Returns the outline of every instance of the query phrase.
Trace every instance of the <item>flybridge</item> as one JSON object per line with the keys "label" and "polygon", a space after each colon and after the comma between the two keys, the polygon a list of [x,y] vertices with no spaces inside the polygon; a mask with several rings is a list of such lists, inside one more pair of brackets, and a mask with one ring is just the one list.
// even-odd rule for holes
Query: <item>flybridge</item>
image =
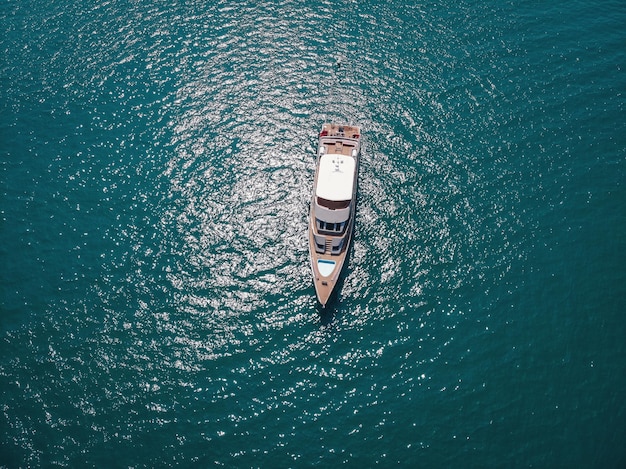
{"label": "flybridge", "polygon": [[352,156],[348,156],[336,154],[325,154],[320,157],[318,177],[316,191],[316,196],[332,201],[343,201],[351,199],[354,185],[354,173],[356,166],[356,161]]}

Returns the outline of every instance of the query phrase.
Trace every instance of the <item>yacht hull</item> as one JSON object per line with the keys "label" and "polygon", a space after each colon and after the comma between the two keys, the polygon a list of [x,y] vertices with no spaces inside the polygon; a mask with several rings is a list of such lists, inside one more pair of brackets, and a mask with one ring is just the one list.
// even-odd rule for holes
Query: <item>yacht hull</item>
{"label": "yacht hull", "polygon": [[314,186],[309,219],[309,252],[314,285],[318,301],[323,306],[327,305],[339,281],[349,250],[352,238],[356,205],[357,185],[360,151],[360,127],[341,124],[323,124],[319,139]]}

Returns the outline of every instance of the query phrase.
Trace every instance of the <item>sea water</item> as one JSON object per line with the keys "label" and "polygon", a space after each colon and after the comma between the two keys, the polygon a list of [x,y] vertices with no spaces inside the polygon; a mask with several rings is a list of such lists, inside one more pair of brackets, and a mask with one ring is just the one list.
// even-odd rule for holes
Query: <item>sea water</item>
{"label": "sea water", "polygon": [[[7,1],[0,6],[0,406],[0,467],[296,467],[338,465],[353,467],[626,467],[626,186],[626,4],[621,1],[307,1]],[[354,243],[336,296],[325,310],[317,306],[308,257],[307,228],[317,134],[323,122],[351,122],[364,128]]]}

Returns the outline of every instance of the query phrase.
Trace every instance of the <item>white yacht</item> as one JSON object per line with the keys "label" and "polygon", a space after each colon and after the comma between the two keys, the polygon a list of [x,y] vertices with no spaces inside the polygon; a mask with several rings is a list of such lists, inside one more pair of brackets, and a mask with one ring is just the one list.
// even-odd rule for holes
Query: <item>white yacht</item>
{"label": "white yacht", "polygon": [[322,306],[326,305],[337,283],[346,258],[351,240],[355,215],[361,135],[359,126],[326,123],[322,127],[319,138],[314,187],[310,210],[309,231],[309,247],[314,284],[318,300]]}

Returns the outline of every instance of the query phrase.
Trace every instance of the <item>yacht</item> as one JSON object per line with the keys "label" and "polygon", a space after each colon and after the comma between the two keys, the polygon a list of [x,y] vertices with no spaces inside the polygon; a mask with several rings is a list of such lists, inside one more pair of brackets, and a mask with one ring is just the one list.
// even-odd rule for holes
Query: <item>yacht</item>
{"label": "yacht", "polygon": [[325,307],[337,283],[348,253],[352,235],[355,215],[361,136],[360,126],[327,123],[322,126],[319,137],[313,195],[310,207],[309,228],[309,247],[314,284],[318,300],[321,305]]}

